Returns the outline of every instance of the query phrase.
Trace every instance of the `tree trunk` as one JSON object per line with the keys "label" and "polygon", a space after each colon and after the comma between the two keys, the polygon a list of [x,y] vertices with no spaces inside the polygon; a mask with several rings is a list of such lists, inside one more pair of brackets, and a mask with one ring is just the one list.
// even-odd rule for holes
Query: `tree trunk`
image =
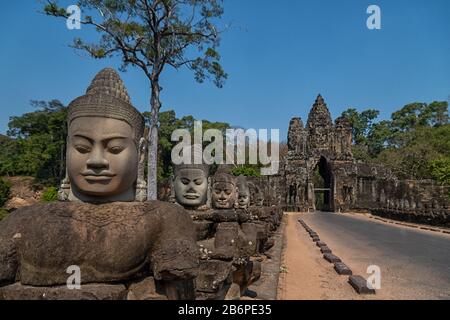
{"label": "tree trunk", "polygon": [[148,168],[147,189],[148,187],[147,196],[147,200],[157,200],[157,171],[158,149],[158,133],[159,111],[161,106],[160,99],[160,89],[158,80],[151,80],[151,108],[150,127],[148,141],[149,141],[148,154]]}

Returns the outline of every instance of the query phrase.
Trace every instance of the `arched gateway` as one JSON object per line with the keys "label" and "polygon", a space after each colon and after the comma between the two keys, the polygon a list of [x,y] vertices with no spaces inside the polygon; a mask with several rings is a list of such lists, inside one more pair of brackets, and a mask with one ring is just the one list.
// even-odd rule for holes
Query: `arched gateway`
{"label": "arched gateway", "polygon": [[429,181],[400,180],[387,168],[379,164],[367,163],[355,160],[352,153],[352,128],[350,123],[345,117],[340,117],[333,121],[323,98],[319,95],[312,107],[305,127],[301,118],[291,118],[288,134],[288,155],[280,160],[280,169],[277,175],[252,178],[252,183],[259,186],[264,195],[266,205],[283,207],[284,211],[322,211],[343,212],[353,210],[371,211],[376,214],[398,217],[409,220],[428,221],[432,220],[439,224],[448,223],[450,208],[448,194],[450,186],[438,186]]}
{"label": "arched gateway", "polygon": [[[321,95],[319,95],[311,109],[306,126],[304,126],[301,118],[293,118],[290,123],[288,138],[288,156],[285,163],[285,176],[289,193],[286,200],[287,206],[295,210],[302,210],[340,211],[345,205],[344,194],[344,185],[337,189],[345,179],[340,179],[342,169],[345,176],[345,167],[353,165],[353,156],[351,151],[352,133],[351,125],[347,119],[340,117],[333,123],[330,113]],[[345,189],[347,193],[350,189]],[[346,196],[350,198],[351,194]]]}

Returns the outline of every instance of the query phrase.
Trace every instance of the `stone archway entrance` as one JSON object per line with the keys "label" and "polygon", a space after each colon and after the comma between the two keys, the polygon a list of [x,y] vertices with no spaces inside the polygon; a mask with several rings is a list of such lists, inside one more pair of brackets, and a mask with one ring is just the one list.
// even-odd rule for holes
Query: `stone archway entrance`
{"label": "stone archway entrance", "polygon": [[[292,207],[292,203],[298,203],[297,207],[301,210],[310,211],[318,210],[327,211],[340,211],[343,207],[348,207],[354,202],[353,195],[353,189],[356,185],[354,180],[355,166],[351,148],[352,142],[352,129],[351,124],[345,117],[338,117],[334,123],[322,95],[318,96],[310,111],[306,125],[305,126],[300,118],[294,118],[290,121],[288,136],[288,153],[285,159],[284,170],[286,185],[285,189],[287,202],[287,207]],[[347,193],[349,193],[349,201],[343,200]],[[350,188],[344,192],[344,186]],[[343,172],[338,171],[343,168]]]}
{"label": "stone archway entrance", "polygon": [[331,170],[327,161],[325,157],[321,157],[314,169],[312,175],[312,179],[314,187],[314,197],[315,209],[319,211],[333,211],[333,198],[332,179],[332,175]]}

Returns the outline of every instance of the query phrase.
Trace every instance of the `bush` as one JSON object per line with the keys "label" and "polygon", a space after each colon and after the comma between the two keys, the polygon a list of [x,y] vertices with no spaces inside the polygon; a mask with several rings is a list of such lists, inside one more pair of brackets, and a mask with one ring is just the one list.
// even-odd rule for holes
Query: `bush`
{"label": "bush", "polygon": [[2,207],[9,198],[10,192],[10,188],[11,186],[9,182],[1,178],[0,179],[0,207]]}
{"label": "bush", "polygon": [[258,168],[247,166],[238,166],[240,167],[236,167],[230,172],[235,176],[239,176],[241,175],[249,177],[259,177],[260,175]]}
{"label": "bush", "polygon": [[43,194],[42,199],[43,202],[53,202],[58,200],[58,189],[55,187],[50,187],[46,189]]}
{"label": "bush", "polygon": [[441,184],[444,185],[450,186],[450,157],[446,158],[439,158],[435,160],[431,161],[429,166],[430,168],[432,177]]}

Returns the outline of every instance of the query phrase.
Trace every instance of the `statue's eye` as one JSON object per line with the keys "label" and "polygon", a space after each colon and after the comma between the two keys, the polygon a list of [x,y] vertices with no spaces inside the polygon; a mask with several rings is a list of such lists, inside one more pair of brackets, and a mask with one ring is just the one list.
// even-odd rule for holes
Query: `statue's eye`
{"label": "statue's eye", "polygon": [[181,182],[185,185],[188,185],[190,181],[187,179],[183,178],[182,180],[181,178]]}
{"label": "statue's eye", "polygon": [[113,154],[117,154],[121,153],[124,149],[124,147],[118,146],[114,146],[109,148],[109,152]]}
{"label": "statue's eye", "polygon": [[201,179],[197,179],[194,181],[196,185],[201,185],[203,182],[203,180]]}
{"label": "statue's eye", "polygon": [[226,195],[230,195],[232,193],[231,190],[227,190],[225,191]]}
{"label": "statue's eye", "polygon": [[75,145],[74,148],[79,152],[83,154],[86,154],[90,152],[91,150],[92,149],[88,146],[84,145]]}

